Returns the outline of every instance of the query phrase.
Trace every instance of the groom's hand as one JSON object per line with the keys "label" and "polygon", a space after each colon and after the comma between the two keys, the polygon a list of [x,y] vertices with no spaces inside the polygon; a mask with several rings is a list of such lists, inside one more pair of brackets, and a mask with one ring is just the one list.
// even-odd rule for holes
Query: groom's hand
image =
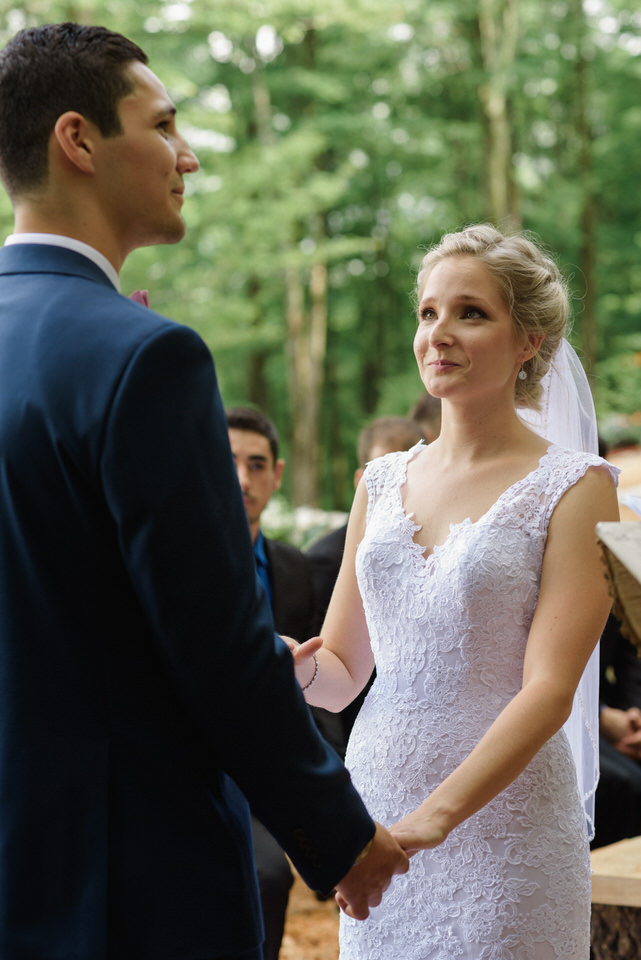
{"label": "groom's hand", "polygon": [[384,827],[376,823],[376,830],[371,847],[361,862],[357,862],[337,886],[336,900],[341,909],[351,917],[361,920],[368,918],[370,908],[378,905],[393,876],[407,872],[409,865],[408,857]]}

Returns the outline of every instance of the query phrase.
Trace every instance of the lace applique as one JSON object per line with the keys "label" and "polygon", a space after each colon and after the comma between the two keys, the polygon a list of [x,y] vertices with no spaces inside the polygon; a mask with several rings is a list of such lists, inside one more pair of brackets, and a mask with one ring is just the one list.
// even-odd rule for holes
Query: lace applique
{"label": "lace applique", "polygon": [[[358,717],[348,746],[347,765],[374,818],[388,825],[410,812],[465,758],[502,709],[520,689],[525,646],[538,596],[542,560],[550,517],[561,496],[592,466],[608,466],[600,458],[550,446],[536,469],[505,491],[481,519],[452,525],[447,540],[428,555],[413,538],[418,526],[404,512],[401,491],[409,461],[421,450],[419,444],[407,453],[391,454],[372,462],[364,473],[369,496],[366,533],[356,555],[357,573],[378,674]],[[364,924],[341,916],[341,960],[587,960],[589,951],[590,871],[586,826],[567,738],[561,730],[543,747],[519,778],[483,809],[455,829],[441,846],[415,855],[407,875],[395,878],[380,906]]]}

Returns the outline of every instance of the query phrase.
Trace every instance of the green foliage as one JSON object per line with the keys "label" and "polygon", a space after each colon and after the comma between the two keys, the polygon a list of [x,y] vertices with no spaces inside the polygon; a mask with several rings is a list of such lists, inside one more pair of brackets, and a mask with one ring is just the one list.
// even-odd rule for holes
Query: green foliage
{"label": "green foliage", "polygon": [[268,537],[284,541],[304,550],[330,531],[339,528],[347,521],[347,513],[336,511],[324,511],[318,508],[302,507],[295,508],[282,496],[276,495],[270,499],[266,509],[261,516],[261,528]]}
{"label": "green foliage", "polygon": [[[307,287],[313,264],[326,264],[329,272],[327,348],[321,422],[322,504],[343,509],[349,507],[356,437],[365,420],[375,415],[406,413],[422,389],[412,357],[413,317],[412,293],[422,249],[446,231],[488,216],[486,180],[487,136],[479,105],[479,89],[489,80],[480,63],[477,0],[367,0],[171,0],[45,0],[27,0],[18,5],[0,0],[0,41],[25,25],[60,19],[100,22],[139,41],[178,106],[180,126],[199,156],[201,169],[187,181],[187,238],[178,246],[139,250],[129,258],[122,275],[123,291],[147,286],[156,309],[197,329],[214,351],[225,402],[259,401],[280,427],[287,456],[293,418],[287,376],[286,271],[295,270]],[[581,273],[585,195],[593,197],[595,224],[596,361],[595,395],[604,426],[639,415],[641,390],[638,335],[641,300],[641,205],[637,169],[641,116],[638,95],[641,66],[641,17],[630,0],[521,0],[517,58],[505,81],[509,95],[515,180],[523,226],[542,236],[570,277],[576,296],[575,337],[581,344],[586,277]],[[5,196],[0,197],[0,227],[9,233],[12,216]]]}

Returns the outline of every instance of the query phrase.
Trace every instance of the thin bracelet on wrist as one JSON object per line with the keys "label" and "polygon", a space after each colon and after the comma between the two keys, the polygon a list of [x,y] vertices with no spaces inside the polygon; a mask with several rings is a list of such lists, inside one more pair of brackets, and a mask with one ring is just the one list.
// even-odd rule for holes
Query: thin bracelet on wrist
{"label": "thin bracelet on wrist", "polygon": [[301,691],[304,692],[311,688],[317,679],[319,671],[319,663],[317,655],[313,654],[313,658],[315,666],[313,676],[307,684],[301,688]]}

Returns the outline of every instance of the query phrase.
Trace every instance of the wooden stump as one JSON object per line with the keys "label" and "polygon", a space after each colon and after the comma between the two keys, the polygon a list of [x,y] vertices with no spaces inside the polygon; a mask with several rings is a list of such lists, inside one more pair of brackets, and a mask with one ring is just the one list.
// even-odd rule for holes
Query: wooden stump
{"label": "wooden stump", "polygon": [[593,873],[592,880],[592,908],[591,939],[593,960],[639,960],[641,956],[641,836],[596,849],[591,855]]}
{"label": "wooden stump", "polygon": [[641,522],[603,522],[596,525],[596,532],[604,564],[606,578],[613,601],[613,613],[621,622],[621,633],[637,647],[638,651],[641,655]]}
{"label": "wooden stump", "polygon": [[593,904],[591,926],[591,954],[592,960],[637,960],[641,957],[641,908],[606,904]]}

